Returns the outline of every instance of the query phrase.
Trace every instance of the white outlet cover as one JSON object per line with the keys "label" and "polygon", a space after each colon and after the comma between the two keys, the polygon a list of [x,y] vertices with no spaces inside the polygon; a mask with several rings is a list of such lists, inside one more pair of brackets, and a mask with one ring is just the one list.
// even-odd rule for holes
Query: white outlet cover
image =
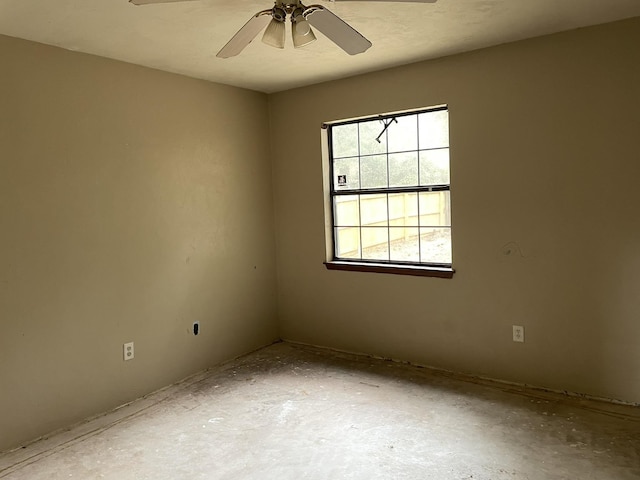
{"label": "white outlet cover", "polygon": [[123,344],[123,357],[125,361],[134,359],[134,342],[131,342]]}
{"label": "white outlet cover", "polygon": [[524,343],[525,339],[524,338],[524,327],[522,326],[513,325],[513,341],[516,342]]}

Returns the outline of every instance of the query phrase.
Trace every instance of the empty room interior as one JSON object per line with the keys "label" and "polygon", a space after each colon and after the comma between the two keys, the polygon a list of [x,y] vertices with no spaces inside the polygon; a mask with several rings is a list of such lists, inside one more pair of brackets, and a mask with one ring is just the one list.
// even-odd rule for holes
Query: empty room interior
{"label": "empty room interior", "polygon": [[[325,4],[372,42],[369,50],[351,56],[321,33],[309,47],[279,49],[255,40],[233,59],[214,55],[265,1],[223,7],[217,21],[212,0],[136,6],[119,2],[36,2],[43,10],[10,0],[0,11],[0,478],[225,479],[261,478],[358,479],[640,479],[640,53],[640,7],[635,1],[615,0],[591,16],[546,1],[510,36],[492,35],[491,21],[509,23],[516,7],[502,0],[406,4],[410,23],[432,22],[442,48],[428,50],[429,30],[380,25],[376,1]],[[405,118],[422,119],[447,113],[447,181],[429,184],[371,189],[349,186],[355,174],[339,175],[339,132],[376,121],[375,134],[391,137]],[[386,228],[364,226],[365,200],[401,195],[429,196],[447,198],[446,253],[429,261],[430,243],[420,237],[417,261],[393,261],[390,207],[385,210]],[[358,198],[357,253],[344,255],[340,204]],[[486,33],[481,43],[446,26],[456,18],[465,29]],[[367,248],[364,237],[374,227],[387,236],[383,242]],[[306,18],[317,31],[326,12],[320,7]],[[387,22],[402,22],[403,14],[391,9]],[[405,45],[386,49],[385,39]],[[213,34],[219,20],[226,28]]]}

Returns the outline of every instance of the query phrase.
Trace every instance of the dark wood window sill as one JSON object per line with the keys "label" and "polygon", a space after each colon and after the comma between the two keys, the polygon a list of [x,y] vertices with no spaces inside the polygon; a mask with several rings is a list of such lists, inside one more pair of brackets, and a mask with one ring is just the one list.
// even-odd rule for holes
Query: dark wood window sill
{"label": "dark wood window sill", "polygon": [[422,266],[390,264],[357,262],[333,261],[329,261],[324,263],[328,270],[338,270],[364,272],[393,274],[400,275],[420,276],[444,278],[452,278],[455,271],[453,268],[447,267]]}

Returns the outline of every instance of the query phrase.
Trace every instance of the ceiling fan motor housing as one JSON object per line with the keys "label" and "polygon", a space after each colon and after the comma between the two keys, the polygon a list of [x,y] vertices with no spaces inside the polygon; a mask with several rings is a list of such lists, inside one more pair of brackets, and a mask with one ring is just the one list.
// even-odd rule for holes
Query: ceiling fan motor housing
{"label": "ceiling fan motor housing", "polygon": [[272,11],[272,15],[273,19],[279,22],[285,22],[287,13],[285,5],[277,5],[277,4],[273,7]]}

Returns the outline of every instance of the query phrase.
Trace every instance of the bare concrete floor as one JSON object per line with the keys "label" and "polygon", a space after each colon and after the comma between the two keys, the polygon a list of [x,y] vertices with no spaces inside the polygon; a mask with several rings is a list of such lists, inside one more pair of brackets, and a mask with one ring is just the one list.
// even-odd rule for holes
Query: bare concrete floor
{"label": "bare concrete floor", "polygon": [[640,409],[580,400],[543,392],[468,380],[420,368],[283,343],[277,344],[194,377],[109,414],[0,457],[0,479],[154,479],[472,479],[476,480],[527,479],[594,479],[611,480],[640,479]]}

